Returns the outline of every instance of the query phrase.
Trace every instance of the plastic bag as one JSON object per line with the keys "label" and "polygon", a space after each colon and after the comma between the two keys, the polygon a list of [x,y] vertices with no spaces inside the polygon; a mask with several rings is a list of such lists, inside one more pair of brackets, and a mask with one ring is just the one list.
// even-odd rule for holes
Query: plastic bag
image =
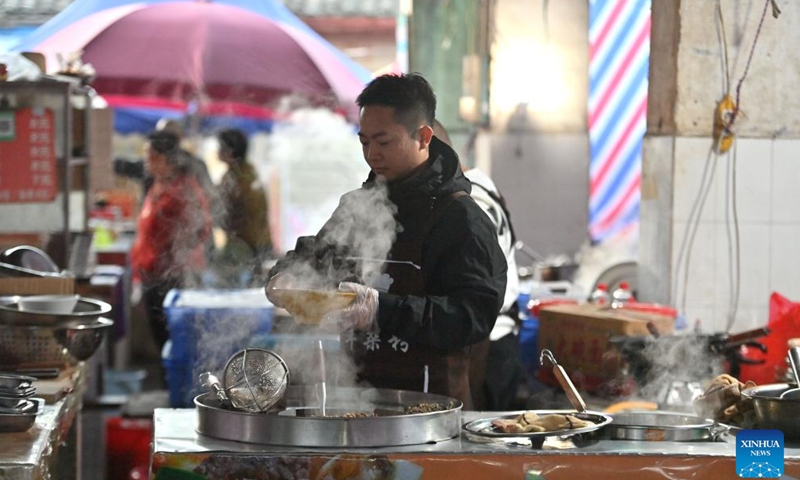
{"label": "plastic bag", "polygon": [[765,363],[758,365],[752,365],[742,364],[740,374],[740,381],[745,382],[751,380],[760,385],[778,382],[780,377],[786,370],[786,360],[788,348],[788,339],[800,337],[800,303],[792,301],[774,291],[770,298],[769,317],[768,325],[770,332],[761,342],[768,348],[765,354],[755,349],[749,348],[743,354],[747,357],[753,359],[764,359]]}

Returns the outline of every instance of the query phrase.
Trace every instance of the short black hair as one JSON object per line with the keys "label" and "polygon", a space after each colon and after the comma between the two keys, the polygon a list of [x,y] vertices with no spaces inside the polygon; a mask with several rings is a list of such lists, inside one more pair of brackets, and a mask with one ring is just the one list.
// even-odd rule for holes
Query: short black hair
{"label": "short black hair", "polygon": [[180,146],[180,139],[175,133],[165,130],[151,132],[147,138],[152,150],[165,156],[169,164],[174,168],[181,171],[185,170],[188,165],[187,159]]}
{"label": "short black hair", "polygon": [[423,76],[417,73],[407,74],[388,74],[377,77],[370,82],[359,95],[355,101],[360,108],[371,105],[387,106],[395,108],[395,120],[406,127],[410,134],[414,133],[421,123],[432,127],[435,118],[436,98],[431,86]]}
{"label": "short black hair", "polygon": [[217,136],[221,146],[223,146],[231,151],[232,157],[242,162],[245,160],[246,155],[248,148],[248,140],[246,135],[241,130],[235,129],[226,129],[219,132]]}
{"label": "short black hair", "polygon": [[151,149],[166,156],[171,155],[180,150],[180,139],[175,133],[164,130],[154,131],[148,135],[148,139]]}

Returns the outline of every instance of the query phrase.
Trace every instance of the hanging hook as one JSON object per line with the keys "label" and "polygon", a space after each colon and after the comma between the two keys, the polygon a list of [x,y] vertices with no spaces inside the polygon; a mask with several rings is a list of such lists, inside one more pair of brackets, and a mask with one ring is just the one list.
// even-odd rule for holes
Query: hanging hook
{"label": "hanging hook", "polygon": [[541,351],[540,356],[540,364],[541,366],[545,366],[545,360],[548,360],[551,364],[552,368],[558,365],[551,351],[547,349],[545,349]]}

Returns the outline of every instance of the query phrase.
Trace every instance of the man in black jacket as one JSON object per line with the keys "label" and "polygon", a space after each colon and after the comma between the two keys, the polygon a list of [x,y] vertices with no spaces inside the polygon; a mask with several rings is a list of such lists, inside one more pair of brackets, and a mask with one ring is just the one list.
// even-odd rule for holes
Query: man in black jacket
{"label": "man in black jacket", "polygon": [[507,266],[490,221],[469,194],[471,190],[454,150],[433,136],[436,99],[428,82],[418,74],[380,76],[372,81],[356,99],[361,110],[359,138],[371,172],[362,188],[345,194],[329,220],[315,237],[300,237],[296,247],[271,270],[267,296],[280,307],[280,299],[270,294],[273,288],[301,287],[310,288],[334,287],[357,294],[352,305],[325,318],[325,326],[342,332],[342,346],[357,362],[359,379],[376,387],[433,392],[460,399],[468,409],[472,404],[469,376],[470,351],[486,345],[505,293]]}

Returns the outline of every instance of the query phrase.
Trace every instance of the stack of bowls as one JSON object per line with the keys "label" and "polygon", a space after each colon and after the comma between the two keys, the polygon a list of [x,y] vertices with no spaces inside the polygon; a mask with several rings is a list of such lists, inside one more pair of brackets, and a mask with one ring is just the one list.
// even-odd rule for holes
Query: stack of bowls
{"label": "stack of bowls", "polygon": [[36,416],[41,413],[44,403],[43,399],[33,398],[37,390],[33,384],[35,378],[21,375],[0,373],[0,432],[21,432],[26,431],[34,424]]}

